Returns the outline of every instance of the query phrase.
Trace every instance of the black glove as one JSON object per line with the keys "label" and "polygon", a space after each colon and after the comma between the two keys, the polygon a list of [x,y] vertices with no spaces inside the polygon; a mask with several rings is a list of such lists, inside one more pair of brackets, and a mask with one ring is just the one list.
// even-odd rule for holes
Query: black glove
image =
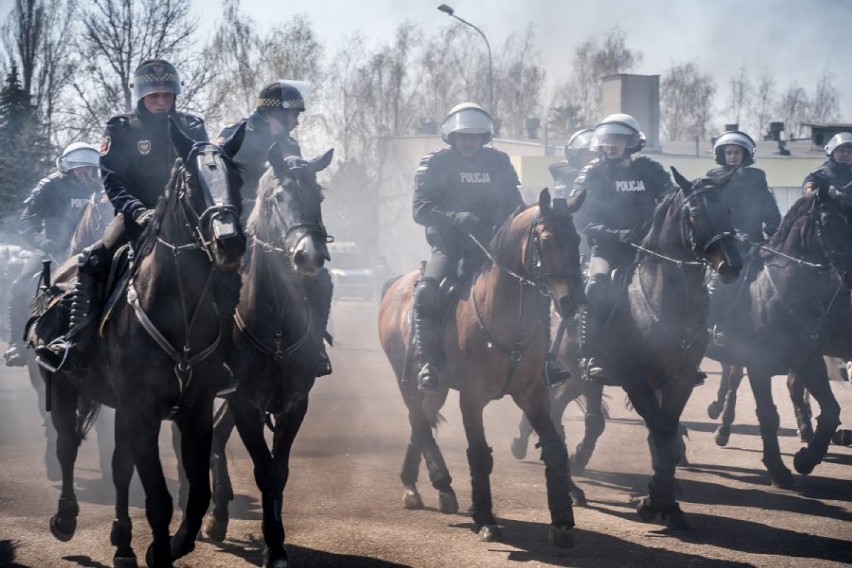
{"label": "black glove", "polygon": [[134,211],[133,216],[134,221],[140,229],[144,229],[152,217],[153,217],[154,211],[150,209],[144,207],[140,207]]}
{"label": "black glove", "polygon": [[461,232],[472,236],[483,245],[487,245],[491,237],[491,229],[473,213],[465,212],[453,213],[454,226]]}

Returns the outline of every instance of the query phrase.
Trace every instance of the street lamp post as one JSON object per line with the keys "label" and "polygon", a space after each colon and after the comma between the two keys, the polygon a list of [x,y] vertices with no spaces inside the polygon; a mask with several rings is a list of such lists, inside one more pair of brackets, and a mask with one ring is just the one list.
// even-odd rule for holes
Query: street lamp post
{"label": "street lamp post", "polygon": [[454,14],[454,9],[446,4],[442,4],[437,7],[439,11],[443,12],[475,30],[484,40],[487,48],[488,56],[488,78],[489,100],[489,113],[493,116],[494,112],[493,101],[493,76],[492,55],[489,41],[483,32],[478,27],[471,23]]}

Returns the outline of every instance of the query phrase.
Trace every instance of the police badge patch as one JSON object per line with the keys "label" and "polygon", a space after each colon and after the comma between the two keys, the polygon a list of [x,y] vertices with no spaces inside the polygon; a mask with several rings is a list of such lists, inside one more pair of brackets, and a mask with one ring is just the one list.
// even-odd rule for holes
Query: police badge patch
{"label": "police badge patch", "polygon": [[141,140],[137,142],[138,150],[140,154],[145,155],[149,154],[151,149],[151,144],[150,140]]}
{"label": "police badge patch", "polygon": [[108,135],[104,137],[101,143],[100,150],[100,155],[103,156],[107,155],[110,149],[111,143],[111,137]]}

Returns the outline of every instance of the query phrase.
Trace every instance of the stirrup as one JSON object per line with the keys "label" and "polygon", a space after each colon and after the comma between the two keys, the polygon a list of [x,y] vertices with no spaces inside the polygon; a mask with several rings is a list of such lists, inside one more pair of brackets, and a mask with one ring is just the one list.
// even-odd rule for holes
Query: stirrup
{"label": "stirrup", "polygon": [[5,364],[8,367],[25,367],[27,363],[26,348],[25,346],[19,343],[13,343],[4,354]]}
{"label": "stirrup", "polygon": [[726,345],[727,338],[725,333],[720,329],[718,323],[709,330],[710,334],[710,339],[712,346],[724,348]]}
{"label": "stirrup", "polygon": [[549,359],[545,362],[544,373],[544,377],[548,388],[553,388],[566,382],[572,376],[569,371],[561,368],[555,360]]}
{"label": "stirrup", "polygon": [[60,370],[65,364],[73,345],[62,335],[49,343],[48,344],[36,347],[34,351],[36,355],[35,362],[48,371],[54,373]]}
{"label": "stirrup", "polygon": [[315,370],[315,377],[319,377],[326,376],[332,374],[332,366],[330,360],[326,351],[322,343],[320,349],[318,356],[317,366]]}
{"label": "stirrup", "polygon": [[583,373],[585,380],[603,383],[606,381],[606,374],[603,366],[599,358],[593,357],[589,357],[585,359],[583,366]]}

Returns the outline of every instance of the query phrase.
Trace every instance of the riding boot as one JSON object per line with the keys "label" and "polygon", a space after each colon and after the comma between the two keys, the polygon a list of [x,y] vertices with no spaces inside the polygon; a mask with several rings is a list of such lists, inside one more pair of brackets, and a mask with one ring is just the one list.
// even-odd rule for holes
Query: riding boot
{"label": "riding boot", "polygon": [[582,363],[582,367],[585,379],[602,383],[606,382],[606,376],[602,359],[598,353],[598,349],[600,341],[599,324],[599,316],[588,305],[583,307],[580,316],[580,351]]}
{"label": "riding boot", "polygon": [[414,338],[415,360],[421,366],[418,375],[418,388],[423,391],[439,391],[441,387],[439,368],[441,349],[441,339],[440,321],[434,321],[439,318],[431,317],[431,314],[425,314],[417,309],[414,319]]}
{"label": "riding boot", "polygon": [[45,363],[54,369],[58,369],[62,366],[82,367],[90,350],[96,326],[91,325],[92,320],[97,319],[102,307],[102,300],[98,291],[99,275],[107,269],[107,251],[100,242],[82,251],[78,257],[78,267],[76,284],[73,292],[67,333],[55,339],[48,344],[36,348],[35,352]]}
{"label": "riding boot", "polygon": [[24,328],[25,328],[29,310],[27,304],[12,297],[9,306],[9,326],[10,334],[9,349],[4,353],[5,365],[11,367],[22,367],[26,366],[27,360],[26,346],[23,340]]}
{"label": "riding boot", "polygon": [[322,268],[306,287],[306,294],[310,308],[315,334],[318,339],[317,346],[317,360],[315,372],[316,377],[326,376],[332,373],[331,363],[325,347],[326,340],[329,345],[333,345],[333,337],[328,333],[327,328],[330,317],[333,289],[333,285],[330,274],[327,269]]}
{"label": "riding boot", "polygon": [[539,313],[545,333],[547,352],[545,363],[543,371],[545,382],[548,388],[553,388],[565,382],[571,377],[571,373],[567,370],[563,368],[557,360],[553,347],[551,328],[551,300],[549,296],[539,295],[539,301],[538,305]]}

